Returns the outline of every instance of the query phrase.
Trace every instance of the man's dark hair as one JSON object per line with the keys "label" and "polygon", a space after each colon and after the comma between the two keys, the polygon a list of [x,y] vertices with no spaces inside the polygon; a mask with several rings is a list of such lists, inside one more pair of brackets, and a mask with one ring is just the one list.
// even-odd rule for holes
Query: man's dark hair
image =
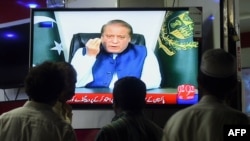
{"label": "man's dark hair", "polygon": [[122,110],[129,111],[140,111],[144,108],[146,103],[145,99],[146,95],[146,87],[145,83],[141,80],[135,77],[131,77],[129,76],[127,77],[122,78],[118,80],[117,80],[114,86],[113,93],[113,101],[117,107],[121,108]]}
{"label": "man's dark hair", "polygon": [[31,68],[31,69],[25,80],[25,90],[30,99],[31,99],[38,102],[47,103],[55,102],[58,98],[62,91],[65,86],[63,73],[60,70],[56,62],[45,62],[33,68]]}
{"label": "man's dark hair", "polygon": [[119,24],[129,29],[129,36],[132,37],[133,33],[133,31],[132,26],[128,23],[122,20],[116,19],[117,20],[112,20],[102,26],[101,30],[101,34],[103,34],[104,31],[106,26],[109,25],[115,24]]}

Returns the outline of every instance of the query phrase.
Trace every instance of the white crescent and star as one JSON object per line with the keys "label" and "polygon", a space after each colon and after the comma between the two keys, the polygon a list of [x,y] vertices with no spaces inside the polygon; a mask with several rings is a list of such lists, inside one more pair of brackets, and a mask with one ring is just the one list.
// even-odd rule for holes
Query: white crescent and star
{"label": "white crescent and star", "polygon": [[[35,16],[34,19],[34,24],[41,23],[39,22],[51,21],[51,22],[55,23],[57,22],[53,19],[49,17],[45,16]],[[55,46],[50,49],[51,50],[56,50],[58,53],[59,56],[63,50],[62,44],[55,41],[54,42]]]}
{"label": "white crescent and star", "polygon": [[62,44],[55,41],[54,40],[55,46],[49,50],[57,50],[58,54],[60,55],[63,50]]}

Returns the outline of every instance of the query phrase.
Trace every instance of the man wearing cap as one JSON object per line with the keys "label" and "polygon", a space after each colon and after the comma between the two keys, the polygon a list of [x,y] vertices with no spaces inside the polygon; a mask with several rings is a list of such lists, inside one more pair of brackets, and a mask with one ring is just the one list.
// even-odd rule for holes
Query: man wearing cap
{"label": "man wearing cap", "polygon": [[237,85],[237,81],[236,60],[234,56],[227,52],[222,49],[212,49],[205,51],[202,57],[199,75],[198,76],[198,87],[201,98],[198,104],[193,105],[177,112],[169,118],[164,128],[164,133],[161,141],[223,141],[223,125],[234,125],[247,124],[249,123],[248,118],[245,114],[238,110],[234,109],[227,105],[225,101],[235,92]]}

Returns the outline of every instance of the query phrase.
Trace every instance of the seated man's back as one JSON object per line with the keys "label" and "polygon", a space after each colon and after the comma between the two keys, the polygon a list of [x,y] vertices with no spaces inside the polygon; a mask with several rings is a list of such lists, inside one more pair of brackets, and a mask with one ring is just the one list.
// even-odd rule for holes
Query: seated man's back
{"label": "seated man's back", "polygon": [[161,139],[162,133],[162,129],[157,125],[145,117],[144,116],[143,114],[139,114],[135,115],[130,113],[122,113],[117,120],[114,121],[110,124],[103,127],[99,135],[99,139],[96,140],[99,141],[160,141]]}
{"label": "seated man's back", "polygon": [[145,99],[146,93],[146,87],[144,83],[140,79],[133,77],[125,77],[118,80],[115,84],[113,91],[113,107],[115,112],[115,116],[110,124],[107,125],[102,128],[97,136],[96,141],[160,141],[162,136],[162,129],[157,125],[146,117],[144,116],[143,111],[144,107],[146,103]]}
{"label": "seated man's back", "polygon": [[[45,62],[41,64],[32,68],[31,69],[25,79],[25,91],[28,96],[28,99],[23,106],[12,110],[7,112],[0,115],[0,141],[76,141],[76,136],[73,128],[70,124],[66,122],[57,114],[53,111],[53,107],[58,100],[60,96],[64,90],[67,84],[65,82],[66,78],[64,73],[58,63],[54,62]],[[75,81],[68,81],[70,86],[74,86]]]}
{"label": "seated man's back", "polygon": [[200,71],[198,77],[198,87],[201,98],[198,104],[189,107],[181,110],[172,115],[165,125],[164,130],[162,141],[224,141],[224,129],[223,129],[225,125],[248,125],[248,117],[242,112],[232,108],[226,104],[226,101],[231,98],[232,94],[236,94],[237,83],[236,60],[234,56],[227,52],[221,49],[212,49],[207,51],[203,54],[200,67]]}
{"label": "seated man's back", "polygon": [[34,102],[30,101],[29,101],[24,104],[24,106],[13,110],[7,113],[2,114],[0,120],[0,140],[2,141],[6,140],[31,141],[56,141],[60,139],[62,139],[59,141],[75,141],[76,139],[74,135],[75,134],[73,129],[70,124],[65,123],[52,109],[51,107],[44,104],[38,104]]}
{"label": "seated man's back", "polygon": [[162,141],[223,141],[223,125],[242,124],[246,124],[248,121],[246,115],[236,110],[217,102],[215,98],[211,96],[204,96],[198,104],[182,110],[178,112],[168,120],[166,125],[164,129],[164,135]]}

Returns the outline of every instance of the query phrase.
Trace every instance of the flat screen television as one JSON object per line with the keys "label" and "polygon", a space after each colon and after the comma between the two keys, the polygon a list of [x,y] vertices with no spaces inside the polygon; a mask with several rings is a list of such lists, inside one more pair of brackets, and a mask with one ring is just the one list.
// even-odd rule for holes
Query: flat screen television
{"label": "flat screen television", "polygon": [[242,79],[242,111],[250,117],[250,67],[244,67],[246,68],[242,68],[242,77],[241,75]]}
{"label": "flat screen television", "polygon": [[[29,66],[29,31],[30,25],[27,21],[27,23],[22,23],[14,25],[3,24],[3,27],[0,27],[0,89],[6,89],[19,88],[23,87],[24,83],[23,84],[24,79],[28,72]],[[9,101],[8,97],[6,97]]]}
{"label": "flat screen television", "polygon": [[[110,20],[121,20],[125,21],[131,25],[134,33],[131,39],[131,43],[136,44],[139,42],[145,47],[147,51],[152,51],[156,58],[159,69],[158,75],[160,76],[159,86],[152,88],[148,88],[146,99],[148,105],[191,105],[197,103],[199,96],[197,86],[196,78],[198,71],[200,56],[200,52],[202,37],[202,7],[179,7],[177,8],[68,8],[61,8],[31,9],[31,22],[30,63],[30,67],[35,66],[45,61],[66,61],[72,63],[72,59],[79,48],[82,48],[82,55],[86,55],[86,40],[91,37],[93,38],[102,36],[100,34],[102,26]],[[91,87],[88,82],[86,85],[76,86],[75,95],[69,102],[73,105],[84,104],[101,105],[108,104],[112,104],[112,87]],[[154,81],[153,72],[146,76],[148,81]],[[80,59],[74,59],[78,64],[91,62],[91,60],[82,63]],[[129,70],[138,71],[139,67],[133,67]],[[94,68],[92,66],[90,75],[93,76]],[[149,67],[147,71],[154,70],[154,67]],[[129,64],[133,61],[124,63]],[[119,37],[115,35],[114,38]]]}

